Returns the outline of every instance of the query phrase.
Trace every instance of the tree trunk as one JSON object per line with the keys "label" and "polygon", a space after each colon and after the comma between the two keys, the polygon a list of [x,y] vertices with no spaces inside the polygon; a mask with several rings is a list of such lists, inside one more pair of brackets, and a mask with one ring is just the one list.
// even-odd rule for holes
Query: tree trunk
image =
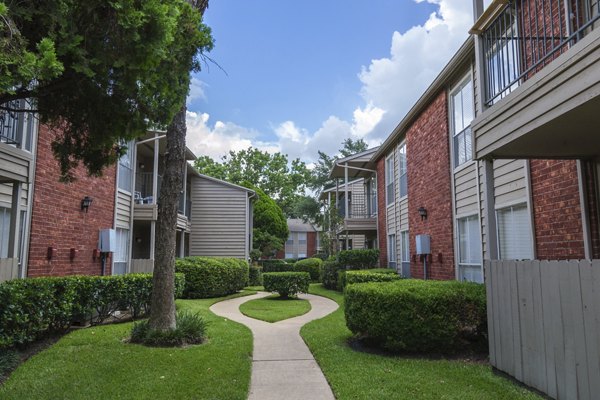
{"label": "tree trunk", "polygon": [[174,285],[176,236],[176,231],[179,197],[183,189],[183,180],[185,164],[186,112],[185,102],[181,109],[167,128],[166,139],[167,140],[162,183],[158,204],[158,214],[156,234],[156,243],[154,267],[151,312],[149,323],[151,328],[162,331],[174,329],[176,327],[175,312]]}

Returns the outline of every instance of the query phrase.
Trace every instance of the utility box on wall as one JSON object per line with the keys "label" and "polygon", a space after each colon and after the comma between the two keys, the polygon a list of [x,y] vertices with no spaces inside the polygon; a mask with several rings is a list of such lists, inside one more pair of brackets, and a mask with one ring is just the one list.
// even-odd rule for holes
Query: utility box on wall
{"label": "utility box on wall", "polygon": [[100,229],[99,248],[100,252],[104,253],[109,252],[116,252],[116,230],[112,229]]}
{"label": "utility box on wall", "polygon": [[416,240],[416,252],[418,255],[422,255],[431,254],[430,243],[430,236],[425,234],[421,234],[423,235],[416,235],[415,242]]}

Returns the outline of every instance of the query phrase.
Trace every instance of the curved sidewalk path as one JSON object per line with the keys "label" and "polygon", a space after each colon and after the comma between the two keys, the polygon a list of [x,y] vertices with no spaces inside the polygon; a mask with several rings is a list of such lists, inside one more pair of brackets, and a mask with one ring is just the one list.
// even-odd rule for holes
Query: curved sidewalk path
{"label": "curved sidewalk path", "polygon": [[252,330],[254,341],[252,369],[249,400],[278,400],[282,399],[291,400],[335,400],[333,393],[317,363],[299,333],[301,327],[310,321],[321,318],[335,311],[338,307],[337,303],[324,297],[307,294],[298,296],[311,302],[311,310],[306,314],[274,323],[270,323],[250,318],[242,314],[238,309],[241,304],[251,300],[269,296],[270,293],[260,292],[256,294],[215,303],[210,309],[215,314],[243,324]]}

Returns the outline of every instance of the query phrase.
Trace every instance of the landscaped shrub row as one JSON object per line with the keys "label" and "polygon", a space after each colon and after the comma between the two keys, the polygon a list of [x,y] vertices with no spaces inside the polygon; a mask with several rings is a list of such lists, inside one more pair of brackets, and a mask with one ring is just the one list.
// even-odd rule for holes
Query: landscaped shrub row
{"label": "landscaped shrub row", "polygon": [[346,285],[357,283],[376,282],[388,282],[401,279],[396,270],[389,268],[382,268],[378,269],[359,270],[347,271],[340,271],[338,279],[339,290],[343,291]]}
{"label": "landscaped shrub row", "polygon": [[338,275],[340,271],[345,270],[345,267],[340,264],[335,258],[331,258],[324,262],[321,271],[321,281],[324,287],[331,290],[338,290]]}
{"label": "landscaped shrub row", "polygon": [[354,270],[374,268],[377,266],[379,259],[379,249],[357,249],[355,250],[346,250],[340,251],[337,255],[338,262],[348,270]]}
{"label": "landscaped shrub row", "polygon": [[294,265],[294,271],[309,272],[312,282],[318,282],[320,278],[321,268],[323,264],[322,260],[318,258],[309,258],[297,261]]}
{"label": "landscaped shrub row", "polygon": [[279,272],[294,271],[294,265],[290,264],[283,260],[279,259],[270,259],[268,260],[260,260],[258,264],[262,266],[262,270],[264,273],[275,272]]}
{"label": "landscaped shrub row", "polygon": [[[102,322],[118,310],[130,310],[135,317],[141,316],[149,310],[152,287],[152,274],[129,274],[120,276],[78,276],[18,279],[0,284],[0,348],[4,348],[27,343],[51,333],[63,331],[76,321],[89,321],[93,324]],[[185,279],[183,274],[176,274],[176,295],[182,295]]]}
{"label": "landscaped shrub row", "polygon": [[185,274],[185,286],[183,297],[188,298],[206,298],[223,296],[234,293],[242,289],[248,284],[249,276],[249,267],[246,261],[233,258],[188,257],[176,260],[176,272]]}
{"label": "landscaped shrub row", "polygon": [[345,313],[347,326],[353,333],[387,349],[394,351],[451,353],[468,349],[487,350],[487,324],[485,286],[477,284],[453,281],[428,281],[404,279],[396,282],[353,284],[346,287],[345,294]]}
{"label": "landscaped shrub row", "polygon": [[262,274],[265,291],[272,292],[278,292],[282,298],[293,296],[299,293],[307,293],[310,285],[310,274],[306,272],[276,272],[272,273],[266,273]]}

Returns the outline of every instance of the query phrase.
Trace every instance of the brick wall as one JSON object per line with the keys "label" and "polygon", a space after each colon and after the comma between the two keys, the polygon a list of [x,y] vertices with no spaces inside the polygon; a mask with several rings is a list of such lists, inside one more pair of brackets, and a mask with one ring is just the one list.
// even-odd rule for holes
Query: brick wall
{"label": "brick wall", "polygon": [[[101,264],[99,260],[93,260],[93,251],[98,245],[99,229],[113,228],[115,203],[116,167],[109,167],[101,178],[90,178],[82,167],[77,168],[74,174],[76,181],[67,184],[59,182],[60,170],[51,150],[51,143],[56,134],[41,125],[39,131],[31,227],[28,273],[29,277],[42,276],[55,276],[77,274],[101,274]],[[93,201],[87,213],[81,210],[81,201],[86,195],[91,197]],[[47,247],[55,247],[57,251],[56,257],[49,261],[47,257]],[[78,250],[76,257],[70,260],[70,248]],[[110,274],[110,260],[107,260],[106,274]]]}
{"label": "brick wall", "polygon": [[377,216],[378,244],[380,252],[380,266],[384,267],[388,265],[387,244],[386,209],[386,199],[385,192],[386,188],[385,183],[385,157],[383,157],[377,161],[376,169],[377,171]]}
{"label": "brick wall", "polygon": [[[407,132],[408,203],[411,250],[411,275],[415,278],[423,278],[423,263],[414,255],[415,247],[415,235],[420,234],[428,234],[431,238],[431,261],[427,263],[428,279],[455,279],[451,193],[450,158],[446,94],[442,91],[420,115]],[[427,208],[428,218],[422,221],[417,210],[421,207]]]}
{"label": "brick wall", "polygon": [[584,247],[576,161],[572,160],[531,160],[530,164],[536,247],[536,258],[544,260],[577,259],[584,258]]}
{"label": "brick wall", "polygon": [[315,255],[316,253],[316,242],[317,236],[316,232],[307,232],[307,257],[311,257]]}

